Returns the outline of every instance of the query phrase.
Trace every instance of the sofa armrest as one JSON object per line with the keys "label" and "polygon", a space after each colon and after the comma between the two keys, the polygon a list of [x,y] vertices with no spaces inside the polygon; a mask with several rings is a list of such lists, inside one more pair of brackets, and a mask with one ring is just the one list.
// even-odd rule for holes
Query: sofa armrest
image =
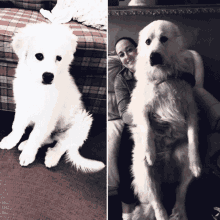
{"label": "sofa armrest", "polygon": [[208,91],[201,87],[195,87],[194,91],[196,100],[199,106],[199,108],[203,110],[204,111],[209,122],[210,127],[211,131],[216,131],[220,130],[220,103],[217,99],[213,97],[213,95],[208,92]]}

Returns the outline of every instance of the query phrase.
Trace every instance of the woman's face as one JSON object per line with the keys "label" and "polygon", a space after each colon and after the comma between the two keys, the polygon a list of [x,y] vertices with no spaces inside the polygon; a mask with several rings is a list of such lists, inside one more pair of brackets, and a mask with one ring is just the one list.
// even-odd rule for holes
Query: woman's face
{"label": "woman's face", "polygon": [[137,49],[135,47],[129,40],[123,39],[116,44],[116,49],[115,47],[116,52],[120,59],[123,65],[131,71],[134,72],[135,70],[135,62],[137,54]]}

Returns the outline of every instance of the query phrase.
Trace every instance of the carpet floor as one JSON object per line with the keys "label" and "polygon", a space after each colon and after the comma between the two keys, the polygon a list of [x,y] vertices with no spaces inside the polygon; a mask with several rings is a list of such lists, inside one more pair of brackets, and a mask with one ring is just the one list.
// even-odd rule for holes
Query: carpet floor
{"label": "carpet floor", "polygon": [[[34,162],[26,167],[21,167],[19,163],[19,157],[20,153],[16,147],[10,150],[0,150],[0,201],[1,205],[0,218],[4,219],[31,220],[29,219],[55,220],[60,219],[79,220],[77,219],[86,220],[90,219],[101,220],[106,219],[106,168],[96,173],[84,173],[75,169],[70,163],[66,163],[63,156],[56,167],[49,169],[45,167],[44,162],[46,147],[41,148],[38,153]],[[95,120],[88,139],[80,151],[83,156],[93,159],[97,159],[106,163],[106,131],[105,116],[99,120]],[[14,116],[13,112],[0,112],[1,123],[0,128],[0,140],[10,132]],[[22,138],[26,139],[28,134]]]}

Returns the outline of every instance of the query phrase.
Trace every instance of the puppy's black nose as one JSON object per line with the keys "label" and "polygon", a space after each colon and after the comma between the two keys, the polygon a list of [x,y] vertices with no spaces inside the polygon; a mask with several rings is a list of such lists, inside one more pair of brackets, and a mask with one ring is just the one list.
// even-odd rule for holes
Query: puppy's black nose
{"label": "puppy's black nose", "polygon": [[54,76],[52,73],[46,72],[45,73],[44,72],[42,76],[43,80],[43,84],[51,84],[52,80],[53,80]]}
{"label": "puppy's black nose", "polygon": [[151,66],[158,65],[162,65],[163,64],[163,60],[161,54],[160,54],[156,52],[152,52],[150,56],[150,62]]}

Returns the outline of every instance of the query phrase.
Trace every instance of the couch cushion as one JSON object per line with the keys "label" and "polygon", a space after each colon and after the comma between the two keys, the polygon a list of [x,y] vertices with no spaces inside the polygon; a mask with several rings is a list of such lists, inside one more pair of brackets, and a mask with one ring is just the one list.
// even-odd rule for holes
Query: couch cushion
{"label": "couch cushion", "polygon": [[47,9],[52,9],[52,6],[57,2],[56,0],[54,1],[37,0],[32,1],[28,0],[3,0],[3,2],[6,6],[6,3],[10,4],[13,8],[14,7],[22,9],[26,9],[38,11],[42,8]]}
{"label": "couch cushion", "polygon": [[[87,108],[91,113],[106,114],[106,39],[106,31],[102,31],[94,28],[87,27],[77,22],[72,21],[68,23],[69,27],[73,29],[73,33],[78,36],[78,43],[77,50],[75,54],[75,58],[71,65],[70,72],[74,77],[77,85],[83,94],[83,100]],[[14,111],[15,107],[12,89],[12,80],[13,80],[18,59],[13,50],[11,44],[11,38],[18,28],[26,26],[27,23],[48,22],[39,12],[21,9],[11,8],[0,8],[0,109],[5,110]]]}

